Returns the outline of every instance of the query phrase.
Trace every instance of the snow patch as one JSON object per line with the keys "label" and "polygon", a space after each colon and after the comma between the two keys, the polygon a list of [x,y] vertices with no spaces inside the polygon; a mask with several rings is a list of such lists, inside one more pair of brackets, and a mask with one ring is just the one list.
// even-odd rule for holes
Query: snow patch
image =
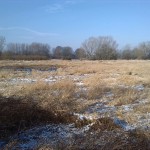
{"label": "snow patch", "polygon": [[76,85],[79,86],[83,86],[85,84],[82,82],[77,82]]}
{"label": "snow patch", "polygon": [[24,83],[30,83],[38,81],[36,80],[25,78],[23,79],[19,78],[15,78],[10,80],[12,81],[10,82],[17,83],[19,82]]}
{"label": "snow patch", "polygon": [[96,104],[89,107],[86,112],[89,113],[95,113],[96,112],[101,114],[108,113],[111,115],[112,114],[116,111],[116,107],[114,106],[108,106],[101,102],[102,103],[96,103]]}
{"label": "snow patch", "polygon": [[[49,124],[51,125],[42,126],[33,128],[29,130],[22,132],[11,138],[10,142],[14,140],[18,141],[17,142],[17,145],[13,148],[15,149],[26,150],[30,149],[34,149],[44,141],[50,143],[51,145],[55,145],[59,144],[60,140],[62,142],[63,140],[64,144],[69,144],[69,140],[70,140],[76,136],[76,135],[80,135],[83,136],[84,134],[84,132],[88,131],[93,124],[90,124],[79,129],[74,127],[74,124],[64,125],[66,124]],[[0,142],[0,148],[2,148],[2,143],[4,147],[7,143],[4,143]]]}
{"label": "snow patch", "polygon": [[93,120],[94,118],[94,117],[90,115],[87,115],[76,113],[73,114],[79,118],[77,119],[84,120],[86,119],[87,120]]}
{"label": "snow patch", "polygon": [[131,105],[122,105],[121,108],[122,106],[123,110],[128,112],[129,111],[133,110],[133,106]]}
{"label": "snow patch", "polygon": [[122,128],[126,131],[134,130],[136,128],[133,126],[129,125],[126,121],[118,119],[119,118],[114,118],[114,123]]}
{"label": "snow patch", "polygon": [[54,79],[48,78],[50,79],[44,79],[45,82],[51,82],[49,83],[53,82],[56,82],[58,80]]}
{"label": "snow patch", "polygon": [[144,90],[144,86],[142,85],[136,85],[138,86],[134,86],[133,88],[139,91],[143,91]]}

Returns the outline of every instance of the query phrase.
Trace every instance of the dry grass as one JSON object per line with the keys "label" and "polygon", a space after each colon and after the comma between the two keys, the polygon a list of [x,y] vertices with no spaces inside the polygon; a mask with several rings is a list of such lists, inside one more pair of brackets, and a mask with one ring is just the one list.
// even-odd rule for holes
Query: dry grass
{"label": "dry grass", "polygon": [[6,80],[7,79],[8,80],[9,79],[21,77],[25,77],[25,73],[23,72],[19,72],[12,70],[0,70],[0,80]]}
{"label": "dry grass", "polygon": [[[0,124],[1,138],[6,137],[19,131],[24,130],[36,125],[50,123],[76,123],[76,127],[81,127],[92,122],[87,120],[80,121],[71,113],[76,112],[81,112],[89,106],[97,102],[102,101],[108,91],[113,94],[112,98],[108,101],[108,105],[116,106],[119,107],[123,105],[132,104],[141,99],[150,99],[149,94],[150,81],[149,77],[150,71],[150,61],[123,61],[125,60],[117,61],[70,61],[54,60],[46,61],[4,61],[0,61]],[[150,137],[149,132],[145,133],[144,131],[136,131],[133,133],[124,132],[114,124],[110,118],[105,118],[97,120],[92,120],[95,122],[85,137],[77,137],[75,141],[72,141],[72,144],[68,146],[63,146],[60,144],[56,149],[101,149],[105,150],[112,149],[150,149],[149,140]],[[141,114],[144,116],[150,109],[150,102],[133,108],[133,111],[125,113],[120,109],[115,113],[119,116],[129,122],[136,122],[137,118],[136,115]],[[67,79],[68,75],[82,75],[84,74],[89,74],[82,80],[87,90],[85,93],[80,91],[73,80]],[[36,79],[38,82],[28,83],[11,83],[10,80],[15,78],[26,79],[24,78]],[[54,76],[62,76],[66,79],[61,79],[54,83],[47,83],[42,80]],[[31,68],[33,72],[29,73],[21,71],[16,71],[17,68]],[[136,85],[140,85],[144,85],[144,91],[138,91],[131,87]],[[41,145],[37,150],[47,150],[52,149],[50,145]],[[52,73],[47,70],[52,67],[56,67],[58,69]],[[15,140],[14,143],[10,143],[6,149],[11,149],[15,144]]]}
{"label": "dry grass", "polygon": [[25,98],[23,99],[32,99],[32,101],[34,101],[38,103],[38,105],[39,105],[45,109],[53,109],[59,111],[57,110],[64,111],[68,111],[68,109],[72,110],[74,105],[72,104],[75,102],[74,100],[76,89],[76,88],[73,82],[69,80],[63,80],[58,82],[57,82],[53,84],[49,84],[44,82],[37,82],[29,86],[30,85],[25,85],[20,92],[21,96]]}
{"label": "dry grass", "polygon": [[88,99],[101,99],[103,95],[107,92],[110,92],[110,88],[108,87],[103,83],[98,83],[100,84],[97,84],[93,86],[90,87],[88,93]]}
{"label": "dry grass", "polygon": [[133,103],[137,100],[138,100],[141,95],[141,93],[134,89],[130,88],[118,87],[116,87],[112,89],[112,93],[114,93],[114,100],[109,103],[110,105],[119,106],[128,104],[132,104]]}
{"label": "dry grass", "polygon": [[[85,136],[78,136],[74,139],[69,139],[73,141],[68,145],[62,144],[61,142],[53,149],[64,149],[69,150],[71,149],[76,150],[80,149],[87,150],[95,149],[93,150],[111,150],[109,149],[116,150],[149,150],[150,146],[150,134],[141,132],[140,130],[135,131],[131,132],[125,132],[119,128],[115,125],[114,125],[112,120],[108,118],[104,118],[96,121],[94,125],[91,128],[86,134]],[[43,150],[51,149],[51,146],[47,144],[41,144],[36,150],[44,149]]]}
{"label": "dry grass", "polygon": [[150,113],[150,103],[146,103],[148,104],[144,104],[139,106],[134,107],[134,113],[144,113],[142,114]]}
{"label": "dry grass", "polygon": [[70,114],[72,113],[74,109],[77,109],[77,106],[74,100],[75,90],[75,85],[70,81],[60,81],[60,82],[50,85],[43,82],[35,83],[31,85],[24,85],[18,93],[17,93],[12,97],[8,98],[1,96],[0,99],[0,116],[2,116],[0,119],[1,131],[2,131],[0,136],[3,137],[8,135],[12,132],[13,133],[22,129],[25,129],[36,124],[42,123],[53,122],[71,122],[77,119],[77,118]]}

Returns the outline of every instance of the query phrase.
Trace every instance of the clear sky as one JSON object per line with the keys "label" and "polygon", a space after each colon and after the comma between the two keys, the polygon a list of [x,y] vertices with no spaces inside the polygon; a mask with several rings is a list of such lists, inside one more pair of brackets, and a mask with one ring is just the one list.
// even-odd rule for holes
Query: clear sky
{"label": "clear sky", "polygon": [[133,46],[141,42],[146,41],[150,41],[150,0],[0,0],[0,35],[5,36],[7,42],[25,42],[23,43],[39,42],[48,43],[52,48],[58,45],[65,46],[70,46],[75,49],[81,46],[82,42],[86,39],[92,36],[112,36],[118,43],[121,47],[126,44],[130,44]]}

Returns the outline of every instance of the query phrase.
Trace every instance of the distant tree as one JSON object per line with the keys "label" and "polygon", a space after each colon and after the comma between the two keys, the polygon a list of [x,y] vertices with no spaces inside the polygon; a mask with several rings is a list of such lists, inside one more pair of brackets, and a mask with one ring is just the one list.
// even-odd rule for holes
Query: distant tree
{"label": "distant tree", "polygon": [[70,60],[73,58],[73,49],[71,47],[67,46],[68,47],[63,47],[63,59]]}
{"label": "distant tree", "polygon": [[14,54],[12,55],[22,55],[22,50],[23,52],[22,48],[22,44],[18,43],[11,43],[7,44],[7,50],[12,53]]}
{"label": "distant tree", "polygon": [[132,52],[134,60],[135,59],[144,59],[145,56],[144,55],[143,50],[142,50],[137,47],[136,47],[134,48],[133,48]]}
{"label": "distant tree", "polygon": [[130,45],[128,44],[129,45],[125,45],[122,51],[122,59],[127,59],[127,60],[131,59],[135,59],[136,57],[134,55],[133,50],[132,50]]}
{"label": "distant tree", "polygon": [[117,59],[122,59],[122,49],[118,49],[117,52]]}
{"label": "distant tree", "polygon": [[4,57],[8,59],[26,59],[30,60],[30,59],[34,60],[39,59],[47,59],[51,58],[51,53],[50,46],[47,44],[39,43],[35,43],[35,42],[31,44],[19,43],[11,43],[7,44],[7,48],[4,54]]}
{"label": "distant tree", "polygon": [[57,46],[57,47],[53,49],[53,57],[56,59],[62,59],[63,57],[63,47],[59,46]]}
{"label": "distant tree", "polygon": [[1,36],[0,37],[0,56],[1,56],[5,46],[5,41],[6,43],[5,37]]}
{"label": "distant tree", "polygon": [[85,40],[82,44],[81,48],[85,49],[86,53],[88,59],[95,59],[95,51],[97,50],[98,46],[98,42],[97,38],[93,37],[88,38],[90,39]]}
{"label": "distant tree", "polygon": [[86,58],[86,51],[82,48],[78,48],[77,50],[76,48],[75,54],[75,58],[80,59],[81,60]]}
{"label": "distant tree", "polygon": [[108,59],[117,59],[117,48],[118,44],[116,42],[112,37],[108,36],[101,36],[97,38],[93,37],[88,38],[90,39],[84,40],[86,41],[82,44],[82,48],[85,49],[87,56],[90,59],[99,59],[99,60],[103,59],[107,60],[106,59],[110,60]]}
{"label": "distant tree", "polygon": [[150,59],[150,41],[146,42],[143,42],[140,44],[139,45],[136,49],[135,52],[138,59]]}
{"label": "distant tree", "polygon": [[29,44],[22,43],[21,45],[22,55],[26,55],[26,56],[30,55],[30,48],[29,50],[30,46]]}
{"label": "distant tree", "polygon": [[108,36],[102,36],[98,37],[98,47],[95,52],[96,58],[96,59],[101,60],[106,60],[117,59],[117,49],[118,45],[117,43],[112,37]]}
{"label": "distant tree", "polygon": [[31,56],[32,55],[37,55],[42,56],[46,58],[50,58],[51,54],[50,56],[50,46],[48,44],[36,43],[32,43],[29,48]]}

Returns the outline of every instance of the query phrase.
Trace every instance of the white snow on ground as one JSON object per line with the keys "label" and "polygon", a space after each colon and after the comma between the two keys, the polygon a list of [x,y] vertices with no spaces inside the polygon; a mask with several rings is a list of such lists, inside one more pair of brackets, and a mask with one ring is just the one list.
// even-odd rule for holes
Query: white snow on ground
{"label": "white snow on ground", "polygon": [[[137,127],[130,125],[125,121],[123,120],[118,119],[120,118],[112,117],[112,119],[113,119],[115,124],[118,125],[126,131],[133,130]],[[74,113],[74,115],[79,116],[77,117],[81,120],[87,119],[88,120],[93,120],[97,118],[94,116],[88,115],[90,116],[83,114]]]}
{"label": "white snow on ground", "polygon": [[109,106],[105,104],[102,102],[97,102],[97,103],[90,106],[89,107],[86,111],[87,114],[97,113],[101,116],[103,116],[103,114],[108,113],[106,114],[110,116],[114,115],[115,111],[116,111],[116,107],[114,106]]}
{"label": "white snow on ground", "polygon": [[20,78],[13,78],[15,79],[11,79],[10,82],[15,83],[30,83],[38,81],[34,79],[33,81],[33,79],[23,78],[24,79]]}
{"label": "white snow on ground", "polygon": [[68,75],[64,76],[49,76],[48,78],[38,79],[23,78],[14,78],[6,82],[17,83],[30,83],[34,82],[43,81],[50,83],[53,82],[51,83],[65,79],[70,79],[74,81],[77,86],[82,86],[85,84],[81,81],[88,75],[77,75],[79,76],[75,75]]}
{"label": "white snow on ground", "polygon": [[120,106],[124,109],[122,110],[128,112],[132,110],[133,110],[133,105],[129,105],[131,104],[127,105],[124,105]]}
{"label": "white snow on ground", "polygon": [[136,85],[138,86],[133,86],[133,88],[139,91],[143,91],[144,90],[144,86],[142,85]]}
{"label": "white snow on ground", "polygon": [[58,81],[55,79],[47,78],[49,79],[44,79],[44,81],[49,83]]}
{"label": "white snow on ground", "polygon": [[[69,125],[61,124],[51,124],[43,126],[36,127],[20,133],[16,135],[11,137],[9,143],[14,140],[18,142],[17,143],[14,148],[15,149],[24,150],[33,149],[35,148],[44,142],[48,143],[53,146],[55,146],[62,142],[65,144],[69,144],[70,140],[74,139],[76,135],[85,136],[86,130],[87,132],[94,123],[92,123],[80,128],[75,128],[74,124],[67,124]],[[135,129],[135,128],[131,126],[126,122],[123,120],[119,120],[118,118],[114,118],[114,123],[120,126],[126,131],[132,130]],[[78,114],[76,113],[73,115],[77,115],[81,120],[85,119],[89,119],[91,120],[94,118],[91,116],[86,116],[82,114]],[[0,141],[0,148],[6,144],[8,143],[4,141]]]}
{"label": "white snow on ground", "polygon": [[83,86],[85,84],[82,82],[77,82],[76,85],[79,86]]}
{"label": "white snow on ground", "polygon": [[77,119],[84,120],[86,119],[87,120],[93,120],[95,118],[93,117],[95,116],[82,114],[76,113],[73,114],[79,118]]}
{"label": "white snow on ground", "polygon": [[[17,140],[18,142],[16,146],[15,145],[14,149],[25,150],[27,150],[35,148],[39,145],[41,144],[41,142],[45,141],[50,144],[54,146],[58,144],[63,141],[65,144],[69,144],[69,141],[75,137],[77,135],[79,135],[84,136],[84,132],[88,131],[89,129],[93,124],[91,124],[87,125],[82,128],[76,128],[75,129],[74,124],[65,125],[63,124],[52,124],[44,126],[34,128],[21,133],[12,137],[11,136],[10,143],[12,139],[13,140]],[[0,141],[1,147],[3,142],[1,142]]]}
{"label": "white snow on ground", "polygon": [[150,102],[146,99],[141,99],[143,100],[137,100],[137,103],[141,104],[145,104]]}
{"label": "white snow on ground", "polygon": [[114,122],[117,126],[118,125],[124,129],[125,131],[134,130],[136,128],[133,126],[128,124],[126,121],[118,119],[119,118],[114,118]]}
{"label": "white snow on ground", "polygon": [[120,87],[128,89],[134,89],[138,91],[143,91],[144,90],[144,86],[142,85],[131,86],[121,85],[117,85]]}

